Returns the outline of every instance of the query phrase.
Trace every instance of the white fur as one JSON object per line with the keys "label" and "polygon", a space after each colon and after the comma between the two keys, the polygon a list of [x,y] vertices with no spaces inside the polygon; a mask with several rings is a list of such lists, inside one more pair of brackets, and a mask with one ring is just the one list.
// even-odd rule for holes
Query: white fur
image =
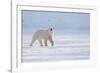
{"label": "white fur", "polygon": [[[35,32],[32,38],[32,40],[30,46],[32,46],[35,41],[38,40],[41,46],[43,46],[42,39],[45,45],[46,47],[47,45],[47,41],[49,40],[52,45],[52,47],[54,43],[52,38],[53,29],[51,28],[50,28],[47,30],[39,30]],[[50,29],[51,29],[52,29],[51,31]]]}

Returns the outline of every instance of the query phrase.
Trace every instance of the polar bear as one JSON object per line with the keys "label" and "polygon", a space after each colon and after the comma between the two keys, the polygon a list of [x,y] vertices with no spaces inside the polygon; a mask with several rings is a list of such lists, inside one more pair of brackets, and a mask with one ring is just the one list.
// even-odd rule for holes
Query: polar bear
{"label": "polar bear", "polygon": [[40,46],[43,46],[43,41],[46,47],[47,45],[48,47],[47,41],[49,41],[53,47],[54,43],[52,36],[53,38],[53,28],[50,28],[46,30],[39,30],[35,32],[33,36],[31,41],[30,46],[32,46],[35,41],[38,40],[40,44]]}

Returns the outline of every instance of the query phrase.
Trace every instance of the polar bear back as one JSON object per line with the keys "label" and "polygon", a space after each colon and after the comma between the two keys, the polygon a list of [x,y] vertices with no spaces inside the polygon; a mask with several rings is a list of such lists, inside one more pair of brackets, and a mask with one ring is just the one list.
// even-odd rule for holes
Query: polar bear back
{"label": "polar bear back", "polygon": [[48,39],[48,36],[53,35],[51,34],[53,33],[48,30],[39,30],[34,33],[34,38],[37,39],[37,38],[40,39]]}

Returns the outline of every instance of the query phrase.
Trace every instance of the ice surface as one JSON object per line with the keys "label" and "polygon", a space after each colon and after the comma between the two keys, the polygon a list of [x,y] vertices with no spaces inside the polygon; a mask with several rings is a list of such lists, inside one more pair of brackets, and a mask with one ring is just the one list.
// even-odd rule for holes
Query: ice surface
{"label": "ice surface", "polygon": [[22,62],[32,62],[37,61],[35,62],[40,61],[51,61],[66,60],[84,60],[89,59],[90,52],[89,37],[88,35],[73,35],[55,36],[54,41],[54,46],[51,46],[49,42],[48,43],[49,45],[47,47],[43,46],[39,46],[39,45],[38,41],[35,42],[32,47],[28,45],[30,45],[30,43],[32,36],[30,35],[25,35],[24,37],[23,35],[22,48]]}

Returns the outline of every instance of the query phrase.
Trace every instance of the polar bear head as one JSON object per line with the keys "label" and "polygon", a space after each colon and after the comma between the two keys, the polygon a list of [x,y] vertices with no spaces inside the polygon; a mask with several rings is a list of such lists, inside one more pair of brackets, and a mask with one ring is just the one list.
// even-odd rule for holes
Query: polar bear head
{"label": "polar bear head", "polygon": [[49,27],[48,31],[51,33],[53,33],[54,28],[53,27]]}
{"label": "polar bear head", "polygon": [[53,27],[49,27],[49,30],[52,31],[55,29]]}

